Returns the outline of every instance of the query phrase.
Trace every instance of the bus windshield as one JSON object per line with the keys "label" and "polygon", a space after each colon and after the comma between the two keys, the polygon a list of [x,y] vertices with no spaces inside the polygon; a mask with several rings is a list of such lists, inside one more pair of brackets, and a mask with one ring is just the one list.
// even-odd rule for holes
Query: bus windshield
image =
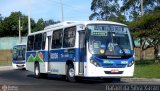
{"label": "bus windshield", "polygon": [[26,45],[16,45],[18,46],[14,46],[13,49],[13,60],[25,60],[25,57]]}
{"label": "bus windshield", "polygon": [[88,25],[88,31],[90,31],[89,36],[89,51],[93,54],[97,55],[112,56],[119,56],[132,55],[131,47],[131,43],[130,41],[128,28],[124,26],[116,25],[104,25],[97,24],[93,25]]}

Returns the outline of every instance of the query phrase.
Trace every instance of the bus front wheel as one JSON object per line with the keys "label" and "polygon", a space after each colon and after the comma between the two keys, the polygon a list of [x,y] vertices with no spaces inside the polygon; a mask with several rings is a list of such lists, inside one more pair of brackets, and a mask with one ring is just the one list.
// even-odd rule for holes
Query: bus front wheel
{"label": "bus front wheel", "polygon": [[73,66],[74,65],[69,64],[71,65],[68,65],[66,77],[67,79],[67,81],[71,82],[75,82],[76,81],[75,78],[75,70]]}

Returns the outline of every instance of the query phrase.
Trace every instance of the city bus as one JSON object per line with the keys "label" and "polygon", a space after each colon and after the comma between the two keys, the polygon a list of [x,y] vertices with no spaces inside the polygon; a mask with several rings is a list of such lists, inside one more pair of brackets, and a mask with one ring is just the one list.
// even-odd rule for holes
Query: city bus
{"label": "city bus", "polygon": [[21,69],[25,68],[25,56],[26,48],[26,44],[17,44],[19,45],[15,45],[12,50],[12,67],[15,69]]}
{"label": "city bus", "polygon": [[44,30],[32,33],[28,35],[27,45],[26,58],[26,69],[30,71],[34,72],[36,78],[38,78],[42,76],[46,76],[48,74],[64,75],[67,81],[74,82],[80,77],[81,78],[85,77],[90,78],[104,78],[105,80],[110,79],[125,77],[132,77],[134,73],[134,54],[133,43],[131,35],[129,29],[126,25],[120,23],[108,21],[68,21],[57,24],[48,26],[44,28]]}

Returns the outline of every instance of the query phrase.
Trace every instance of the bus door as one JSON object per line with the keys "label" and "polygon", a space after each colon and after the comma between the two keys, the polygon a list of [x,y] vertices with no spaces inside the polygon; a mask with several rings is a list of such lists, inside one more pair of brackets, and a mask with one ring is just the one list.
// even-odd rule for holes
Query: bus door
{"label": "bus door", "polygon": [[79,31],[79,74],[82,75],[83,75],[84,71],[84,63],[86,59],[86,51],[85,47],[86,49],[85,42],[85,31]]}
{"label": "bus door", "polygon": [[51,69],[50,60],[50,55],[51,43],[51,36],[46,37],[48,38],[48,71],[52,70]]}

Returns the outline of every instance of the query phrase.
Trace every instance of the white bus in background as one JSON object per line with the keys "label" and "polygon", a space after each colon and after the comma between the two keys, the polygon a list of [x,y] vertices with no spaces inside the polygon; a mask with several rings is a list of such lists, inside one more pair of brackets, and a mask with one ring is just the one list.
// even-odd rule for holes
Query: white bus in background
{"label": "white bus in background", "polygon": [[26,44],[17,44],[19,45],[15,45],[12,50],[12,67],[15,69],[21,69],[25,68],[26,65],[25,64],[26,61],[25,60]]}
{"label": "white bus in background", "polygon": [[75,22],[65,22],[53,25],[48,26],[43,30],[29,34],[27,42],[26,61],[26,69],[33,72],[37,78],[43,75],[43,76],[49,74],[65,75],[67,80],[72,82],[76,81],[76,77],[94,77],[109,78],[104,80],[110,81],[114,78],[128,77],[132,77],[134,72],[134,57],[133,44],[129,29],[126,25],[119,23],[108,21],[77,21]]}

